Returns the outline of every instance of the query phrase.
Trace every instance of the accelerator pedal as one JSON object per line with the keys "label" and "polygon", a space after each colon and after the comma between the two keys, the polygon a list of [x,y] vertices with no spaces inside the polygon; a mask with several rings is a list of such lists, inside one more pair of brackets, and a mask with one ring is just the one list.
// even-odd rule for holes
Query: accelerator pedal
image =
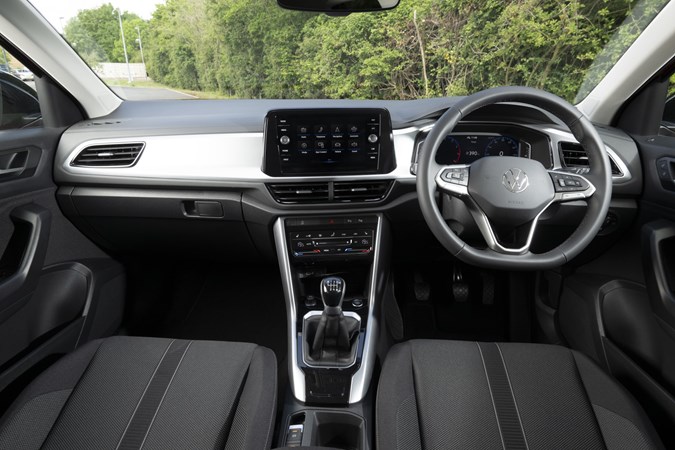
{"label": "accelerator pedal", "polygon": [[470,296],[470,292],[469,285],[463,281],[463,277],[462,272],[460,267],[454,265],[453,270],[453,278],[452,289],[453,297],[456,302],[463,303],[468,301]]}
{"label": "accelerator pedal", "polygon": [[424,280],[419,271],[415,271],[414,276],[414,294],[417,301],[421,301],[425,302],[429,300],[430,296],[431,288],[429,283]]}
{"label": "accelerator pedal", "polygon": [[495,289],[495,284],[494,275],[486,272],[482,272],[481,275],[483,288],[482,299],[482,305],[494,305]]}

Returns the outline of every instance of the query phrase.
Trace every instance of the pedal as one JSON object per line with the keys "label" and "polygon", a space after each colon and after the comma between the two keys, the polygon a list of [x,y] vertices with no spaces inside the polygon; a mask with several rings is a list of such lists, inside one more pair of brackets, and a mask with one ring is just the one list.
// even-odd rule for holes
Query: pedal
{"label": "pedal", "polygon": [[482,272],[481,274],[483,290],[482,295],[482,305],[494,305],[495,289],[495,285],[494,276],[490,273]]}
{"label": "pedal", "polygon": [[463,276],[460,268],[454,265],[453,270],[453,276],[452,291],[455,302],[463,303],[468,301],[470,296],[470,292],[469,285],[463,281]]}
{"label": "pedal", "polygon": [[422,277],[420,273],[416,271],[414,274],[414,294],[417,301],[423,301],[425,302],[429,300],[430,296],[430,290],[431,292],[430,284],[425,281]]}

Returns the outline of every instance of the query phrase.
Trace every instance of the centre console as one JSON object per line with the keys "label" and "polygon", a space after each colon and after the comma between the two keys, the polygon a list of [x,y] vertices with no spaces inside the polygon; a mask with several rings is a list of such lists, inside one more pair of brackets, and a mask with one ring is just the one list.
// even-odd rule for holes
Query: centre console
{"label": "centre console", "polygon": [[[366,394],[374,360],[374,338],[376,323],[374,319],[376,278],[379,265],[379,241],[382,217],[378,214],[371,215],[289,218],[279,218],[275,226],[275,237],[287,304],[289,339],[290,370],[293,394],[300,401],[309,403],[332,404],[346,404],[359,402]],[[321,315],[324,310],[320,283],[327,277],[338,277],[344,280],[346,286],[341,306],[344,315],[357,321],[359,325],[353,355],[344,362],[317,361],[308,357],[306,326],[313,317]]]}
{"label": "centre console", "polygon": [[[278,218],[274,225],[274,237],[281,272],[287,311],[289,381],[290,388],[285,404],[278,446],[325,446],[335,448],[367,450],[372,439],[373,406],[371,381],[376,363],[376,342],[388,261],[383,240],[388,234],[386,220],[381,213],[351,213],[344,208],[344,213],[308,215],[300,214]],[[286,178],[275,182],[274,187],[285,186],[292,200],[276,200],[280,203],[295,203],[298,198],[311,197],[309,203],[338,202],[338,188],[355,176],[388,174],[396,168],[391,119],[387,110],[380,108],[270,110],[265,119],[264,137],[265,149],[262,171],[270,177]],[[340,197],[340,202],[367,204],[367,186],[349,185],[349,200]],[[320,183],[313,177],[321,177],[318,196],[299,182]]]}
{"label": "centre console", "polygon": [[[340,448],[368,448],[367,421],[372,414],[370,401],[364,401],[369,391],[376,358],[376,341],[380,308],[378,300],[386,271],[382,240],[387,233],[385,219],[379,212],[355,215],[280,217],[274,225],[274,234],[281,271],[287,309],[289,375],[294,407],[286,408],[286,435],[279,445],[329,445]],[[342,444],[335,446],[338,438]]]}

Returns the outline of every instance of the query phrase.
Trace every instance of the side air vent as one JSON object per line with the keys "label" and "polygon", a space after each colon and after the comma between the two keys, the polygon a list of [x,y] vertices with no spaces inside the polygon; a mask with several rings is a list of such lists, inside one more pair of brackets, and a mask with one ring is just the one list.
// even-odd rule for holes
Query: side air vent
{"label": "side air vent", "polygon": [[144,147],[144,143],[125,143],[123,144],[111,144],[95,145],[87,147],[78,154],[71,164],[72,166],[89,167],[129,167],[134,165],[137,161]]}
{"label": "side air vent", "polygon": [[334,182],[334,201],[339,202],[370,202],[382,200],[387,194],[391,186],[391,181],[375,181],[371,182]]}
{"label": "side air vent", "polygon": [[[560,142],[560,150],[564,166],[573,169],[578,173],[587,173],[589,169],[589,165],[588,156],[583,146],[577,143],[569,142]],[[611,156],[610,157],[611,172],[613,176],[622,176],[623,174]]]}
{"label": "side air vent", "polygon": [[268,187],[272,195],[277,202],[290,204],[295,203],[320,203],[329,201],[329,183],[298,183],[276,184],[269,184]]}

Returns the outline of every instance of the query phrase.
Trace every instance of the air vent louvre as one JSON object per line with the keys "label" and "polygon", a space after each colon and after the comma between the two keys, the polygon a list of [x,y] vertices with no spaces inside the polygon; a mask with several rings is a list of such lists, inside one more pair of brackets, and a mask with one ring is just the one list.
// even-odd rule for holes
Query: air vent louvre
{"label": "air vent louvre", "polygon": [[329,184],[327,183],[298,183],[270,184],[268,187],[275,200],[281,203],[317,203],[329,201]]}
{"label": "air vent louvre", "polygon": [[370,202],[382,200],[388,192],[391,185],[390,181],[371,181],[359,182],[334,182],[334,200],[337,202],[357,202],[359,201]]}
{"label": "air vent louvre", "polygon": [[72,166],[93,167],[129,167],[134,165],[137,161],[144,147],[144,143],[125,143],[123,144],[109,144],[95,145],[87,147],[78,154],[71,164]]}
{"label": "air vent louvre", "polygon": [[[576,173],[588,173],[589,163],[587,153],[581,144],[570,142],[560,142],[560,148],[563,161],[565,167],[576,169]],[[611,156],[610,161],[612,175],[616,176],[620,176],[623,174]]]}
{"label": "air vent louvre", "polygon": [[267,184],[269,191],[277,202],[285,204],[318,203],[374,202],[384,199],[388,193],[392,184],[391,180],[383,181],[357,181],[310,183],[289,183]]}

